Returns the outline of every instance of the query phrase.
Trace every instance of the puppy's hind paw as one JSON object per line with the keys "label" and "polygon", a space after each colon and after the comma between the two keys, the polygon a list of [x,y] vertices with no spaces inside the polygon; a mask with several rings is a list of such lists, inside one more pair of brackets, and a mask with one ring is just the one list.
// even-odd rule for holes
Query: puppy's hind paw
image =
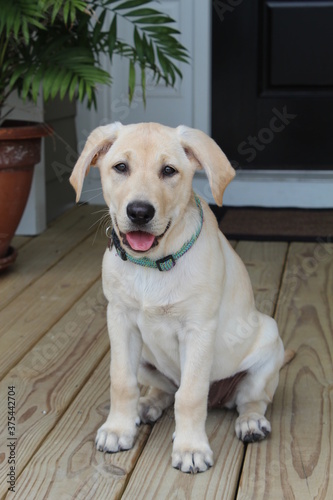
{"label": "puppy's hind paw", "polygon": [[151,401],[149,397],[140,397],[139,403],[138,410],[141,422],[145,424],[151,424],[156,422],[161,416],[164,410],[159,406]]}
{"label": "puppy's hind paw", "polygon": [[245,443],[251,443],[259,441],[264,439],[271,431],[271,426],[268,420],[264,416],[254,413],[252,414],[245,414],[238,417],[236,421],[235,429],[237,437]]}

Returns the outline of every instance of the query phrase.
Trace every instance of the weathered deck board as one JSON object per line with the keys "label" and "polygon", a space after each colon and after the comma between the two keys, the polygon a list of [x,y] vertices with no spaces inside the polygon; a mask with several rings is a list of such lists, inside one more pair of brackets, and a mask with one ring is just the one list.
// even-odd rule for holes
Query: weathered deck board
{"label": "weathered deck board", "polygon": [[18,250],[28,243],[30,240],[31,242],[32,237],[28,236],[14,236],[14,237],[12,240],[11,245]]}
{"label": "weathered deck board", "polygon": [[97,451],[94,444],[97,429],[105,420],[108,413],[109,403],[109,354],[101,362],[58,424],[44,442],[18,480],[17,498],[37,498],[90,500],[91,499],[114,499],[120,496],[125,486],[128,474],[132,471],[150,432],[150,426],[141,426],[135,446],[128,452],[113,454],[105,454]]}
{"label": "weathered deck board", "polygon": [[0,337],[0,378],[41,338],[41,336],[60,319],[75,302],[100,276],[101,261],[105,248],[105,237],[97,236],[93,245],[93,237],[89,236],[62,259],[45,274],[19,295],[1,312]]}
{"label": "weathered deck board", "polygon": [[[236,412],[226,410],[210,412],[207,421],[207,432],[214,454],[215,463],[213,468],[203,474],[199,474],[194,477],[182,474],[171,467],[171,452],[172,446],[171,439],[174,427],[171,408],[161,422],[156,425],[144,449],[127,487],[123,498],[127,499],[170,498],[177,491],[177,498],[189,499],[194,498],[216,498],[231,499],[235,497],[237,482],[243,458],[244,446],[235,436],[234,427]],[[254,285],[255,294],[259,294],[262,301],[268,296],[270,307],[274,310],[274,300],[278,299],[275,292],[279,287],[287,246],[283,243],[241,242],[235,248],[246,264]]]}
{"label": "weathered deck board", "polygon": [[[34,347],[7,375],[0,384],[0,393],[4,395],[7,391],[7,387],[14,386],[16,395],[17,441],[17,447],[20,451],[16,471],[20,473],[76,395],[86,382],[97,365],[109,349],[109,344],[106,326],[105,309],[106,302],[103,296],[100,279],[87,292]],[[6,405],[0,407],[1,432],[0,437],[0,451],[6,448],[7,433]],[[0,495],[6,492],[6,468],[1,467],[0,472]]]}
{"label": "weathered deck board", "polygon": [[296,358],[282,370],[280,383],[271,411],[272,437],[262,443],[249,446],[247,452],[238,496],[239,500],[276,498],[331,499],[333,489],[332,432],[333,399],[332,394],[333,372],[333,245],[295,243],[291,245],[278,304],[277,319],[285,345],[297,352]]}
{"label": "weathered deck board", "polygon": [[282,272],[288,248],[288,244],[284,242],[264,242],[242,241],[237,244],[236,251],[246,265],[251,281],[255,297],[256,304],[259,310],[269,315],[273,315],[281,282]]}
{"label": "weathered deck board", "polygon": [[[27,287],[45,273],[50,268],[58,262],[70,251],[88,236],[88,235],[97,231],[97,224],[95,224],[99,217],[96,211],[96,207],[86,205],[70,210],[66,215],[59,219],[37,238],[15,237],[13,243],[20,250],[15,264],[5,273],[1,276],[0,299],[0,310],[4,307]],[[38,259],[33,258],[38,254]]]}

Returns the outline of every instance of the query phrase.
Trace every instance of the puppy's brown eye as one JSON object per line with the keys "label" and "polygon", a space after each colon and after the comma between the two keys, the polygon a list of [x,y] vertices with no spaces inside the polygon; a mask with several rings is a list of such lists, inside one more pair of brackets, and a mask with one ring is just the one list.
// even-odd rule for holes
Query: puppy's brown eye
{"label": "puppy's brown eye", "polygon": [[128,172],[128,168],[126,164],[124,163],[120,163],[118,164],[113,167],[118,173],[122,173],[123,174]]}
{"label": "puppy's brown eye", "polygon": [[177,170],[172,167],[168,165],[167,165],[163,167],[162,172],[161,172],[163,177],[171,177],[177,173]]}

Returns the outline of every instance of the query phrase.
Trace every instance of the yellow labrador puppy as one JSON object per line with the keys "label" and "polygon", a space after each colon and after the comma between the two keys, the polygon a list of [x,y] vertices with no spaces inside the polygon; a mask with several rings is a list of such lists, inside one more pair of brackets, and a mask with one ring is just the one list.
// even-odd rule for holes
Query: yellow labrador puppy
{"label": "yellow labrador puppy", "polygon": [[[205,169],[216,204],[221,205],[224,190],[234,176],[234,171],[224,154],[215,142],[201,131],[182,126],[171,128],[154,123],[146,123],[124,126],[118,122],[96,129],[91,133],[70,178],[79,200],[84,178],[92,164],[100,168],[103,192],[112,220],[112,242],[105,253],[103,263],[103,289],[108,302],[107,318],[111,349],[111,407],[109,416],[97,433],[96,444],[99,451],[114,452],[130,449],[133,445],[139,422],[155,422],[167,407],[175,403],[175,428],[172,457],[172,465],[184,472],[203,472],[213,464],[213,456],[205,430],[207,407],[225,406],[236,407],[239,413],[235,428],[237,436],[245,442],[261,440],[271,431],[270,424],[264,416],[267,405],[272,399],[278,383],[280,369],[284,360],[284,349],[274,320],[256,310],[251,284],[244,265],[218,228],[216,220],[208,205],[192,191],[192,179],[196,169]],[[138,382],[151,387],[148,396],[140,398]]]}

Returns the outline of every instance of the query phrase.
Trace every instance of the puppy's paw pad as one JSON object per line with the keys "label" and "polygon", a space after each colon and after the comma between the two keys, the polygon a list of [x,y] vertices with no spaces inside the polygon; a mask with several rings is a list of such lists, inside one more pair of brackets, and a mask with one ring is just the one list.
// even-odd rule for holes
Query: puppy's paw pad
{"label": "puppy's paw pad", "polygon": [[213,465],[213,456],[212,452],[208,446],[207,449],[202,451],[200,450],[194,450],[181,452],[181,451],[174,450],[172,454],[172,466],[177,469],[183,472],[195,474],[196,473],[205,471]]}
{"label": "puppy's paw pad", "polygon": [[259,441],[264,439],[271,431],[271,426],[268,420],[264,416],[257,414],[241,415],[236,421],[235,429],[237,437],[245,443],[251,443]]}
{"label": "puppy's paw pad", "polygon": [[110,428],[103,426],[98,430],[95,442],[97,450],[102,452],[113,453],[125,450],[132,448],[134,443],[135,437],[135,432],[130,432],[126,433],[113,430]]}
{"label": "puppy's paw pad", "polygon": [[156,422],[161,416],[163,412],[162,408],[161,408],[157,405],[152,404],[151,400],[149,398],[141,397],[139,403],[138,410],[141,422],[145,424],[147,423],[150,424]]}

